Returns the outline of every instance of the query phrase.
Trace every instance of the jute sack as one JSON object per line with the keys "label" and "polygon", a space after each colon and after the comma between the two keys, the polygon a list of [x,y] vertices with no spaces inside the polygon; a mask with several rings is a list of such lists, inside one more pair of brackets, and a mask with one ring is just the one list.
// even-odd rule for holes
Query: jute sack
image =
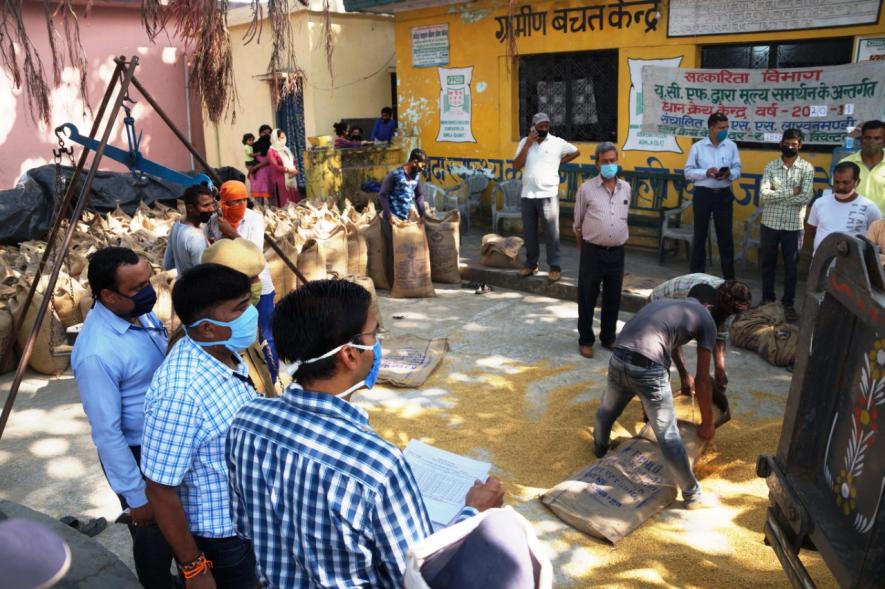
{"label": "jute sack", "polygon": [[[289,292],[295,288],[295,276],[283,260],[268,244],[265,248],[264,253],[270,272],[275,291],[275,302],[277,302]],[[292,233],[283,236],[276,240],[277,244],[283,252],[291,261],[297,265],[297,261],[300,250],[295,237]]]}
{"label": "jute sack", "polygon": [[481,257],[480,261],[483,266],[495,268],[512,269],[517,269],[521,267],[519,259],[520,251],[524,244],[524,239],[513,236],[505,238],[496,234],[487,234],[482,237],[480,253]]}
{"label": "jute sack", "polygon": [[435,296],[431,275],[430,255],[424,228],[424,222],[394,219],[392,224],[393,268],[393,283],[390,294],[394,298],[422,298]]}
{"label": "jute sack", "polygon": [[16,367],[17,359],[14,347],[9,349],[9,354],[5,355],[6,348],[10,339],[14,339],[13,327],[14,329],[13,316],[6,300],[0,300],[0,374],[8,372]]}
{"label": "jute sack", "polygon": [[150,281],[157,293],[157,302],[153,310],[164,326],[169,334],[174,333],[180,325],[180,321],[174,311],[172,300],[172,291],[177,275],[177,270],[173,269],[168,271],[155,274],[151,277]]}
{"label": "jute sack", "polygon": [[[650,425],[646,425],[639,434],[541,495],[541,502],[563,521],[589,535],[607,540],[615,544],[676,499],[677,487],[672,474],[665,462]],[[706,445],[696,434],[696,424],[680,421],[678,425],[682,440],[691,462],[701,455]]]}
{"label": "jute sack", "polygon": [[736,346],[755,351],[767,361],[776,366],[786,366],[794,361],[799,335],[799,328],[785,322],[783,309],[779,303],[769,303],[743,313],[732,325],[730,335],[732,343]]}
{"label": "jute sack", "polygon": [[355,276],[366,276],[368,271],[368,253],[366,240],[356,223],[348,221],[345,225],[347,237],[347,274]]}
{"label": "jute sack", "polygon": [[56,283],[52,296],[53,306],[64,328],[83,323],[85,316],[82,312],[80,304],[83,297],[87,295],[87,292],[79,282],[63,272],[61,272]]}
{"label": "jute sack", "polygon": [[[69,367],[69,356],[53,356],[52,351],[67,344],[65,331],[60,320],[51,303],[50,303],[43,321],[37,334],[30,359],[28,365],[34,370],[43,374],[52,375],[59,374]],[[16,338],[20,352],[24,347],[36,321],[37,311],[43,300],[43,293],[37,292],[32,300]],[[20,316],[29,289],[27,285],[19,283],[15,297],[10,302],[10,309],[14,317]]]}
{"label": "jute sack", "polygon": [[[335,273],[339,275],[348,275],[348,244],[347,231],[344,225],[339,222],[325,227],[316,227],[313,234],[318,248],[321,252],[324,263],[324,274]],[[320,229],[329,229],[324,232]]]}
{"label": "jute sack", "polygon": [[[311,238],[304,243],[298,256],[296,264],[300,272],[304,275],[305,279],[309,281],[325,279],[327,276],[324,252],[319,246],[315,239]],[[346,265],[344,269],[346,271]]]}
{"label": "jute sack", "polygon": [[357,284],[368,290],[371,296],[370,310],[374,311],[376,317],[378,322],[379,326],[383,325],[382,317],[380,312],[380,308],[378,304],[377,294],[372,279],[366,276],[348,275],[344,279]]}
{"label": "jute sack", "polygon": [[403,335],[387,338],[382,344],[383,353],[378,378],[378,382],[386,383],[396,387],[415,388],[423,385],[444,358],[449,348],[447,338],[427,339],[412,335]]}
{"label": "jute sack", "polygon": [[390,289],[386,271],[387,261],[387,246],[381,224],[387,222],[379,213],[368,224],[360,225],[359,229],[365,240],[367,248],[367,274],[373,281],[376,288],[386,290]]}
{"label": "jute sack", "polygon": [[460,235],[459,231],[460,213],[456,209],[446,213],[441,217],[434,217],[428,214],[424,219],[426,235],[429,249],[432,281],[443,283],[461,283],[459,267]]}

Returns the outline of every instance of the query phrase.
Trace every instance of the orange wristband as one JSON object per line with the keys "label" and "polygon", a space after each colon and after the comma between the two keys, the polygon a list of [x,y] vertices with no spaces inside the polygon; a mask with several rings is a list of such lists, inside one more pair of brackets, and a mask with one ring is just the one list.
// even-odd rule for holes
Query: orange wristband
{"label": "orange wristband", "polygon": [[206,558],[204,553],[200,553],[200,555],[194,560],[188,563],[178,565],[186,581],[206,573],[205,572],[213,567],[213,562]]}

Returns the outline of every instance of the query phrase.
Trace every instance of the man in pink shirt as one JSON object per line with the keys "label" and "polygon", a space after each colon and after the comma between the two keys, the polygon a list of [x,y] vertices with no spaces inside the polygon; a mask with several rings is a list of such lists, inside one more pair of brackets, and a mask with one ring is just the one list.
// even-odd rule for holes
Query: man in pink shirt
{"label": "man in pink shirt", "polygon": [[600,340],[603,346],[610,349],[615,340],[624,269],[624,245],[629,237],[628,216],[631,194],[630,184],[618,178],[618,156],[616,144],[604,142],[596,146],[596,164],[600,174],[582,184],[577,193],[573,226],[580,255],[580,262],[578,286],[579,329],[579,349],[582,356],[592,358],[595,339],[593,328],[593,316],[601,286],[602,291]]}

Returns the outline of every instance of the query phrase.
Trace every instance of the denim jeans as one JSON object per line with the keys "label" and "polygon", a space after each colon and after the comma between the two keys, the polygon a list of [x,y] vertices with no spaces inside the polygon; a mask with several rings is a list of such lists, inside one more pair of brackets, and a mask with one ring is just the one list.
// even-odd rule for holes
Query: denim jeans
{"label": "denim jeans", "polygon": [[558,196],[544,198],[521,198],[521,210],[526,252],[525,268],[537,268],[540,254],[538,223],[542,223],[545,236],[547,260],[550,270],[561,270],[560,253],[559,214],[559,203]]}
{"label": "denim jeans", "polygon": [[251,541],[237,536],[222,538],[208,538],[194,535],[194,539],[198,547],[213,564],[212,573],[218,589],[257,589],[258,581],[255,555]]}
{"label": "denim jeans", "polygon": [[638,395],[655,434],[664,459],[682,492],[684,499],[689,499],[701,490],[693,471],[679,433],[670,385],[669,370],[662,366],[642,367],[627,363],[616,357],[617,349],[610,359],[607,388],[603,395],[595,420],[594,440],[598,448],[608,448],[612,426],[632,398]]}
{"label": "denim jeans", "polygon": [[274,313],[274,305],[275,291],[261,295],[256,307],[259,314],[259,332],[261,339],[267,342],[267,346],[262,346],[269,370],[274,381],[276,381],[278,376],[278,356],[275,348],[275,344],[272,329],[272,325]]}

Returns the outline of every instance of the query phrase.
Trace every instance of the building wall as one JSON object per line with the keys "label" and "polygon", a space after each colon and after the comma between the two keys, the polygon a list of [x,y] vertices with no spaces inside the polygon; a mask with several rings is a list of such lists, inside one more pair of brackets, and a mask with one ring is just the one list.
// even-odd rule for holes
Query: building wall
{"label": "building wall", "polygon": [[[475,3],[396,13],[396,37],[400,124],[412,127],[419,133],[422,146],[431,158],[431,181],[449,185],[457,180],[447,170],[448,165],[462,165],[461,158],[466,158],[468,165],[490,165],[497,160],[496,166],[512,175],[512,161],[519,139],[518,83],[506,60],[506,45],[495,37],[499,28],[495,16],[506,16],[506,2],[480,0]],[[523,55],[545,53],[615,49],[619,50],[618,87],[618,146],[624,146],[628,133],[630,77],[628,59],[663,59],[683,56],[682,67],[699,67],[701,45],[867,35],[885,32],[885,2],[881,8],[879,24],[873,25],[787,32],[667,38],[667,3],[662,3],[662,17],[655,30],[646,33],[644,24],[615,30],[608,26],[602,31],[564,34],[560,32],[518,38],[518,53]],[[473,67],[471,91],[473,103],[472,129],[477,143],[438,143],[439,115],[438,99],[440,88],[437,68],[412,68],[410,29],[414,27],[444,23],[449,25],[450,59],[449,67]],[[753,212],[758,199],[758,183],[766,163],[779,156],[779,150],[745,150],[741,152],[745,174],[736,185],[735,227]],[[651,167],[674,171],[682,168],[692,142],[690,138],[677,138],[682,153],[637,151],[621,152],[621,163],[624,168]],[[608,4],[605,0],[578,2],[521,2],[537,11],[546,11],[555,8]],[[817,189],[825,183],[830,164],[830,154],[805,154],[819,168]],[[577,143],[582,153],[575,163],[591,164],[595,143]]]}
{"label": "building wall", "polygon": [[[187,110],[185,86],[186,59],[181,47],[164,35],[160,45],[152,44],[143,29],[138,8],[111,8],[94,5],[88,16],[80,18],[80,35],[89,65],[88,82],[89,102],[94,108],[98,107],[114,68],[113,57],[138,55],[140,62],[135,75],[181,130],[187,135]],[[62,123],[73,122],[84,135],[88,133],[93,121],[79,92],[79,73],[73,68],[65,68],[62,83],[57,86],[53,84],[47,32],[42,3],[26,2],[24,6],[25,27],[42,58],[51,90],[51,126],[30,120],[23,90],[14,90],[9,70],[0,65],[0,189],[10,188],[27,169],[53,161],[51,150],[58,145],[53,129]],[[132,111],[137,129],[143,131],[141,151],[148,158],[175,169],[191,170],[191,156],[134,88],[130,94],[137,102]],[[198,99],[191,93],[191,125],[193,142],[202,150],[202,117]],[[121,113],[110,139],[112,144],[127,148]],[[105,158],[102,163],[102,169],[121,171],[126,168]],[[65,50],[63,44],[59,44],[59,51]],[[76,158],[80,155],[76,145]]]}
{"label": "building wall", "polygon": [[[304,95],[306,136],[333,134],[332,124],[340,119],[374,117],[391,102],[390,73],[395,65],[393,19],[385,16],[332,13],[332,27],[334,40],[333,63],[334,80],[330,78],[323,44],[322,13],[302,10],[290,14],[295,39],[298,64],[305,72]],[[241,10],[231,12],[230,18],[235,81],[239,98],[235,121],[223,120],[216,125],[206,118],[207,155],[212,165],[233,165],[243,170],[241,137],[246,131],[255,134],[262,123],[274,126],[275,114],[272,103],[270,83],[266,75],[270,56],[269,27],[265,24],[260,43],[244,43],[243,36],[248,27],[248,13]]]}

